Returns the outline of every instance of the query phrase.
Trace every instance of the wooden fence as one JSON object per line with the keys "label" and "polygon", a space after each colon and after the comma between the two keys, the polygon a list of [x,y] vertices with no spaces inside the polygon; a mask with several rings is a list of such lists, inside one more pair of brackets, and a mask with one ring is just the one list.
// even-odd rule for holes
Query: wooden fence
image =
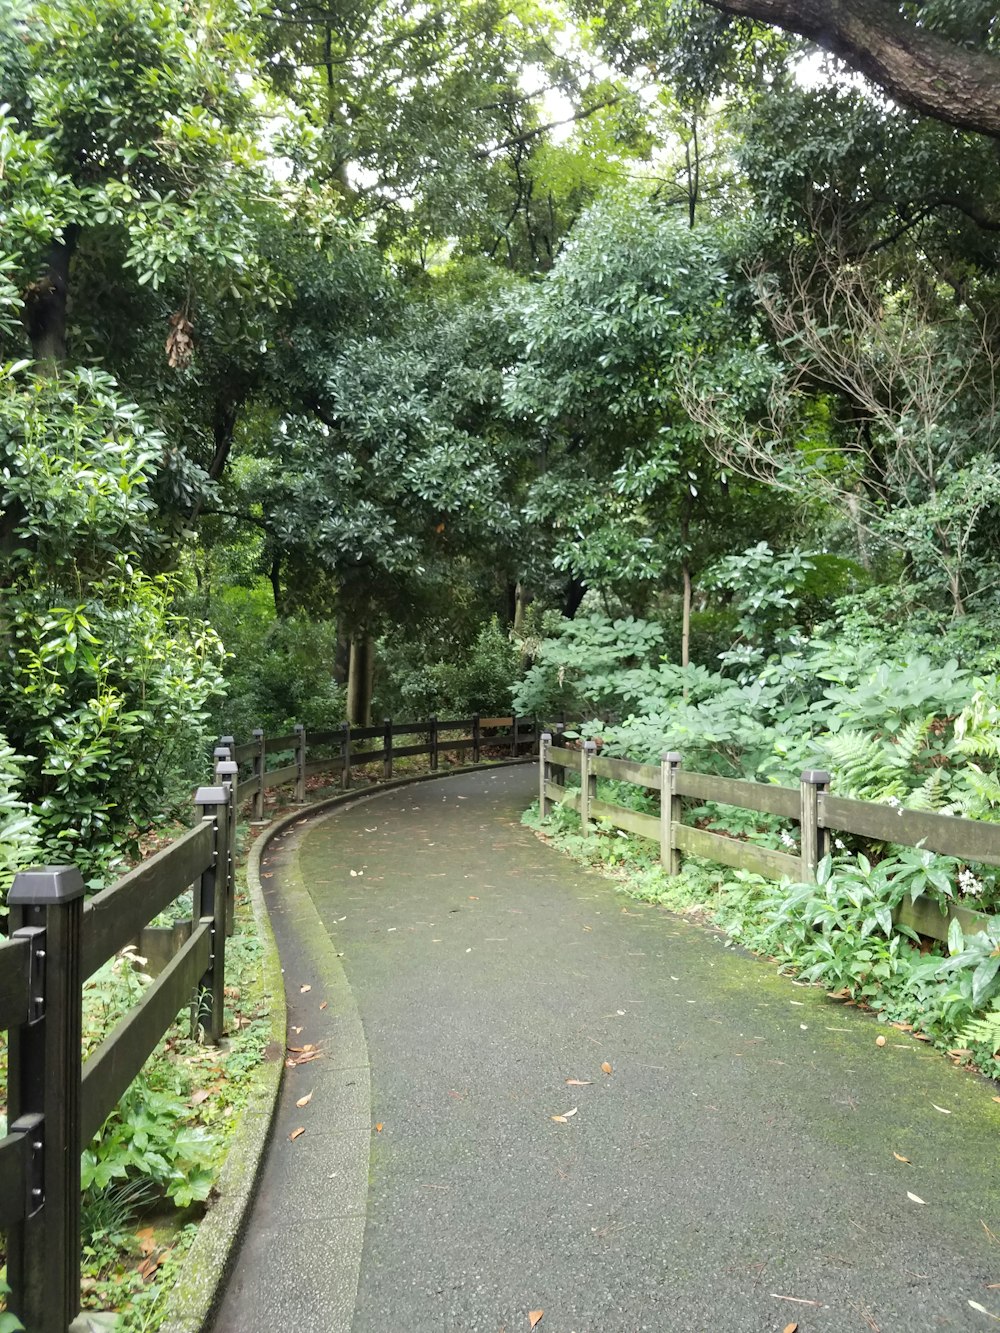
{"label": "wooden fence", "polygon": [[[198,1025],[206,1040],[217,1043],[222,1033],[226,924],[232,913],[232,793],[225,784],[198,789],[194,799],[201,818],[188,833],[87,902],[81,872],[71,866],[37,868],[17,874],[8,897],[10,935],[0,943],[0,1029],[9,1033],[7,1102],[9,1133],[0,1142],[0,1228],[7,1233],[10,1307],[32,1333],[63,1333],[80,1308],[80,1153],[122,1096],[181,1009],[199,996]],[[192,892],[192,929],[169,964],[84,1063],[81,1059],[82,983],[140,934],[149,921],[185,892]]]}
{"label": "wooden fence", "polygon": [[253,799],[255,820],[263,820],[266,791],[294,783],[296,803],[306,800],[306,779],[315,774],[334,771],[344,789],[350,788],[352,768],[381,763],[383,778],[392,779],[395,759],[427,755],[430,771],[437,771],[442,752],[471,752],[471,763],[479,763],[484,747],[514,756],[535,748],[537,736],[533,721],[515,716],[487,717],[475,716],[458,720],[431,718],[424,721],[398,724],[387,718],[378,726],[353,728],[346,722],[332,731],[308,732],[300,725],[289,734],[268,738],[261,729],[254,729],[252,741],[237,745],[233,737],[222,737],[220,747],[232,749],[232,759],[237,766],[235,791],[237,802]]}
{"label": "wooden fence", "polygon": [[[680,753],[665,751],[658,765],[599,756],[595,741],[586,740],[579,749],[554,742],[551,731],[540,736],[539,798],[542,814],[549,814],[555,802],[579,811],[585,835],[594,820],[607,820],[612,826],[659,842],[661,862],[671,875],[679,872],[682,852],[776,879],[787,878],[801,883],[815,880],[818,864],[827,851],[831,833],[855,834],[874,841],[925,849],[971,862],[1000,867],[1000,825],[838,797],[829,792],[830,774],[821,770],[804,770],[797,788],[729,779],[684,770]],[[782,817],[799,823],[799,854],[778,851],[684,823],[684,799],[716,803]],[[984,915],[955,904],[943,915],[936,904],[920,899],[899,907],[896,920],[929,937],[946,941],[950,921],[956,918],[969,934],[983,928]],[[659,815],[650,815],[597,799],[598,778],[630,783],[659,794]],[[566,772],[579,773],[580,787],[566,786]]]}
{"label": "wooden fence", "polygon": [[[237,804],[252,795],[256,817],[263,817],[265,791],[294,782],[296,799],[304,802],[306,777],[330,769],[349,787],[352,767],[381,761],[385,777],[391,777],[394,758],[426,754],[433,772],[443,751],[469,752],[475,764],[486,747],[516,756],[535,745],[534,725],[518,717],[474,718],[395,725],[388,718],[381,727],[306,734],[301,726],[286,736],[267,738],[259,730],[246,746],[225,737],[214,750],[215,785],[199,788],[193,800],[201,818],[190,831],[87,902],[81,873],[73,866],[41,867],[18,874],[8,896],[10,937],[0,940],[0,1030],[9,1033],[7,1104],[9,1132],[0,1142],[0,1228],[8,1239],[9,1308],[32,1333],[64,1333],[80,1308],[80,1154],[125,1092],[180,1011],[197,1001],[196,1023],[205,1040],[216,1044],[223,1033],[225,940],[233,932],[234,838]],[[158,933],[148,923],[187,891],[192,894],[191,918],[161,932],[170,942],[158,976],[85,1063],[81,1059],[82,985],[99,967],[137,938],[142,952]],[[396,737],[422,737],[420,744],[396,745]],[[355,748],[377,739],[378,749]]]}

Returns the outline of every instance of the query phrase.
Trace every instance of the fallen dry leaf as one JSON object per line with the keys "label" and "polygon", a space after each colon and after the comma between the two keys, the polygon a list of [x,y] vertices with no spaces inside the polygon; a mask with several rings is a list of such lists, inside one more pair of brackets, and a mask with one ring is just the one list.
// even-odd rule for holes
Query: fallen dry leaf
{"label": "fallen dry leaf", "polygon": [[312,988],[310,984],[303,984],[300,988],[300,993],[305,993],[310,992]]}
{"label": "fallen dry leaf", "polygon": [[528,1321],[530,1329],[534,1329],[541,1320],[544,1312],[543,1310],[537,1310],[528,1312]]}
{"label": "fallen dry leaf", "polygon": [[896,1160],[903,1163],[911,1164],[911,1159],[905,1156],[899,1154],[894,1151],[893,1155]]}
{"label": "fallen dry leaf", "polygon": [[378,1122],[375,1126],[376,1132],[380,1133],[383,1129],[383,1122]]}
{"label": "fallen dry leaf", "polygon": [[907,1191],[907,1197],[912,1201],[918,1204],[925,1205],[926,1201],[910,1191]]}
{"label": "fallen dry leaf", "polygon": [[784,1328],[783,1333],[797,1333],[799,1326],[797,1322],[794,1322],[789,1324]]}
{"label": "fallen dry leaf", "polygon": [[880,1034],[876,1039],[875,1043],[877,1047],[885,1047],[887,1040],[885,1036]]}
{"label": "fallen dry leaf", "polygon": [[209,1098],[210,1094],[206,1089],[200,1089],[191,1094],[190,1101],[191,1106],[196,1106],[201,1104]]}
{"label": "fallen dry leaf", "polygon": [[565,1081],[565,1085],[570,1086],[589,1086],[593,1082],[590,1080],[582,1080],[571,1078],[567,1078]]}
{"label": "fallen dry leaf", "polygon": [[611,1064],[606,1061],[602,1063],[601,1067],[601,1071],[608,1075],[612,1074],[613,1070]]}
{"label": "fallen dry leaf", "polygon": [[326,1010],[328,1006],[328,1002],[324,1000],[319,1007],[320,1011]]}
{"label": "fallen dry leaf", "polygon": [[567,1118],[562,1115],[554,1115],[549,1118],[553,1121],[557,1123],[567,1123]]}
{"label": "fallen dry leaf", "polygon": [[971,1308],[986,1315],[995,1321],[1000,1322],[1000,1317],[992,1313],[979,1303],[971,1299],[969,1299],[968,1303]]}
{"label": "fallen dry leaf", "polygon": [[301,1109],[302,1108],[309,1104],[313,1096],[312,1090],[310,1093],[302,1097],[296,1101],[296,1106]]}
{"label": "fallen dry leaf", "polygon": [[951,1115],[951,1111],[936,1104],[932,1103],[933,1108],[943,1114]]}
{"label": "fallen dry leaf", "polygon": [[291,1132],[288,1137],[290,1141],[294,1141],[305,1132],[305,1127],[300,1126]]}

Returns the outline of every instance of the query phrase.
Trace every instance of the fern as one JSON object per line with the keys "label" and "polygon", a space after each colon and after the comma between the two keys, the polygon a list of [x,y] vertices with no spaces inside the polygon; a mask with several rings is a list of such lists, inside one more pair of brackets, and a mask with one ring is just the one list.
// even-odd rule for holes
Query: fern
{"label": "fern", "polygon": [[929,714],[921,719],[911,719],[900,731],[896,739],[894,761],[899,767],[908,769],[914,766],[926,746],[927,738],[936,719],[934,714]]}
{"label": "fern", "polygon": [[905,802],[908,808],[915,810],[951,814],[961,813],[961,804],[949,798],[950,778],[944,769],[935,767],[920,786],[909,793]]}
{"label": "fern", "polygon": [[843,795],[857,799],[884,800],[888,797],[902,798],[908,790],[902,776],[901,769],[895,761],[894,749],[879,739],[856,731],[845,731],[825,739],[833,777],[833,789]]}
{"label": "fern", "polygon": [[963,775],[966,784],[977,800],[968,803],[970,813],[980,817],[986,817],[1000,805],[1000,778],[996,772],[986,772],[977,765],[970,763],[965,769]]}
{"label": "fern", "polygon": [[1000,1050],[1000,997],[996,997],[981,1018],[970,1020],[957,1036],[964,1046],[969,1047],[980,1044],[986,1045],[994,1057]]}

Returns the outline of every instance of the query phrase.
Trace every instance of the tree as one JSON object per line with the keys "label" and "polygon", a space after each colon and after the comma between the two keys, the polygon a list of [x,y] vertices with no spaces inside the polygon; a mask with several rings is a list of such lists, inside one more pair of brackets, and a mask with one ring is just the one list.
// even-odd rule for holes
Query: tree
{"label": "tree", "polygon": [[480,266],[477,280],[449,286],[445,275],[421,297],[399,306],[380,332],[325,340],[322,329],[300,324],[293,354],[304,379],[283,413],[270,415],[259,438],[238,453],[223,492],[223,508],[261,531],[261,558],[271,569],[278,607],[336,615],[352,647],[351,718],[363,722],[371,702],[372,639],[388,624],[400,631],[445,603],[456,581],[473,577],[469,570],[488,571],[500,604],[517,575],[520,528],[517,488],[525,447],[500,406],[502,380],[516,314],[517,283]]}
{"label": "tree", "polygon": [[741,500],[705,449],[679,394],[684,365],[698,348],[710,361],[728,341],[738,337],[735,297],[718,235],[705,225],[694,229],[647,193],[605,198],[578,223],[561,258],[526,310],[522,356],[507,388],[510,405],[530,421],[546,444],[543,466],[529,496],[528,513],[547,535],[556,566],[593,588],[621,599],[635,615],[646,611],[658,590],[675,589],[682,608],[681,660],[688,660],[694,578],[733,537]]}
{"label": "tree", "polygon": [[[869,564],[872,548],[887,547],[902,557],[910,571],[944,589],[954,616],[964,615],[967,601],[992,585],[995,572],[990,566],[969,580],[979,532],[1000,503],[1000,467],[995,454],[1000,358],[994,321],[983,309],[955,308],[916,286],[894,291],[875,259],[863,266],[805,250],[793,255],[783,274],[756,273],[757,301],[767,316],[785,365],[761,357],[728,379],[742,382],[745,391],[735,398],[721,389],[717,363],[694,364],[681,393],[689,413],[706,427],[706,442],[721,464],[794,493],[808,488],[838,508],[856,533],[861,554]],[[809,428],[810,415],[825,401],[828,420],[819,430]]]}

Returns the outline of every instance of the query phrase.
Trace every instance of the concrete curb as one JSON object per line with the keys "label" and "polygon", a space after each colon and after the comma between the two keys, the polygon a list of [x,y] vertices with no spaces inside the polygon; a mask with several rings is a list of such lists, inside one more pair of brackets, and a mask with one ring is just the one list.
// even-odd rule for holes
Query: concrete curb
{"label": "concrete curb", "polygon": [[[341,807],[391,790],[466,773],[536,762],[536,756],[524,756],[414,775],[344,791],[307,806],[302,806],[271,824],[252,846],[246,865],[247,886],[256,925],[264,949],[263,966],[266,990],[270,997],[271,1046],[277,1048],[276,1057],[263,1064],[229,1148],[216,1188],[217,1199],[204,1217],[169,1298],[160,1333],[200,1333],[209,1327],[235,1260],[250,1211],[277,1106],[283,1073],[287,1025],[287,1007],[282,967],[260,880],[260,863],[272,840],[307,818],[310,822]],[[369,1136],[366,1126],[365,1147]]]}
{"label": "concrete curb", "polygon": [[266,1148],[283,1075],[287,1020],[287,1008],[281,964],[260,881],[260,860],[271,838],[303,816],[295,811],[267,830],[252,846],[246,864],[247,887],[257,932],[263,946],[262,965],[266,994],[270,999],[270,1050],[274,1053],[256,1072],[248,1102],[231,1142],[216,1188],[216,1200],[203,1219],[168,1300],[166,1316],[160,1327],[162,1333],[200,1333],[212,1314],[253,1201],[260,1165]]}

